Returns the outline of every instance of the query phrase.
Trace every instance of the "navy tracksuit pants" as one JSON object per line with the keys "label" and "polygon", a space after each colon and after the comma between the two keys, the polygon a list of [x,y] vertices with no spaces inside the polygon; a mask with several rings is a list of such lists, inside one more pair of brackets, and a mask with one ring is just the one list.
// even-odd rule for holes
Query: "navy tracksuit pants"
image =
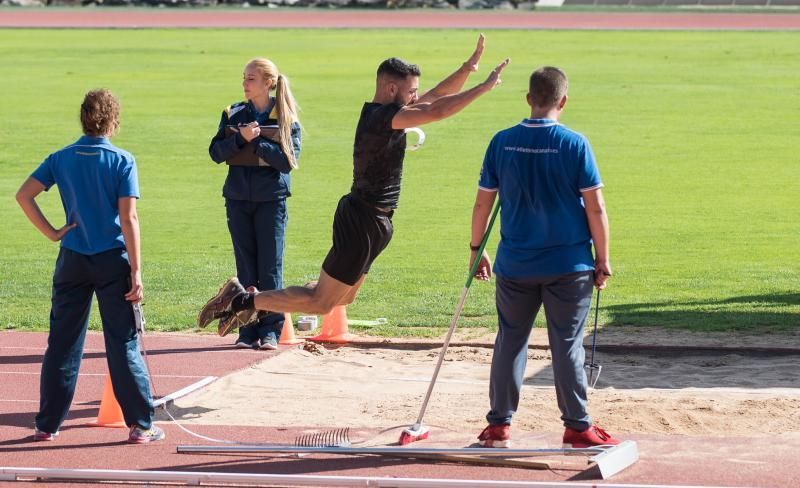
{"label": "navy tracksuit pants", "polygon": [[130,268],[126,251],[122,249],[114,249],[94,255],[84,255],[62,247],[58,256],[53,277],[52,300],[48,345],[42,364],[40,387],[40,408],[35,420],[36,427],[42,432],[56,433],[66,417],[74,395],[82,356],[93,294],[96,294],[102,323],[108,366],[115,396],[119,403],[127,426],[137,425],[146,429],[151,427],[154,411],[148,373],[140,352],[132,306],[123,296],[130,290],[129,282]]}
{"label": "navy tracksuit pants", "polygon": [[523,383],[528,351],[528,343],[535,317],[543,304],[545,311],[557,402],[564,426],[582,431],[593,425],[587,410],[587,382],[584,366],[583,330],[590,309],[593,290],[593,272],[588,271],[556,276],[522,279],[496,278],[496,303],[498,315],[498,332],[495,343],[490,376],[490,410],[486,417],[490,424],[509,424],[518,407],[521,387]]}
{"label": "navy tracksuit pants", "polygon": [[[231,235],[235,258],[238,278],[244,287],[254,286],[261,291],[268,291],[282,288],[283,257],[285,242],[285,230],[288,217],[285,199],[263,202],[257,202],[226,199],[226,210],[228,227]],[[256,325],[239,329],[239,339],[250,342],[267,337],[271,332],[279,339],[284,319],[284,314],[270,313],[261,317]]]}

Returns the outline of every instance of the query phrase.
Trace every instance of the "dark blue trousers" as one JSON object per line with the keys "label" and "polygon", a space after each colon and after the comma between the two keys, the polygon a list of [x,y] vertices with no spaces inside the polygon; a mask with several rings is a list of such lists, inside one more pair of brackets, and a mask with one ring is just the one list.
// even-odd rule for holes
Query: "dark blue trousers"
{"label": "dark blue trousers", "polygon": [[148,373],[140,352],[132,306],[124,297],[130,288],[129,282],[130,268],[125,249],[115,249],[94,255],[84,255],[62,247],[57,258],[53,280],[52,301],[48,342],[42,365],[40,387],[40,408],[35,420],[36,426],[41,432],[56,433],[66,417],[74,395],[81,361],[93,294],[96,294],[102,323],[108,366],[115,396],[121,407],[127,426],[138,425],[143,428],[150,428],[154,413]]}
{"label": "dark blue trousers", "polygon": [[[226,199],[227,221],[233,244],[238,279],[244,287],[254,286],[263,292],[282,288],[283,257],[285,242],[285,230],[288,218],[285,199],[265,202],[255,202]],[[279,339],[284,319],[283,314],[270,313],[260,318],[257,325],[239,329],[239,338],[252,342],[273,332]]]}
{"label": "dark blue trousers", "polygon": [[556,276],[522,279],[505,279],[497,276],[496,287],[496,301],[499,328],[494,347],[490,377],[490,411],[486,417],[490,424],[510,423],[518,407],[527,359],[529,337],[536,316],[542,304],[545,310],[557,402],[562,414],[561,418],[565,426],[581,431],[591,426],[591,419],[587,411],[587,381],[584,368],[583,330],[590,307],[593,290],[593,272],[587,271]]}

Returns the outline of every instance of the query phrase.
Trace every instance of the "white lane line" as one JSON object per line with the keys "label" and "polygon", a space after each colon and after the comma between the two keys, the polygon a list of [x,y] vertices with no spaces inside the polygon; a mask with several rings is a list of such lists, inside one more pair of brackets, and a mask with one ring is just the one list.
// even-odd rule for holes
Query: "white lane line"
{"label": "white lane line", "polygon": [[205,378],[186,387],[164,396],[154,401],[154,407],[158,407],[164,404],[168,404],[179,398],[184,396],[209,384],[218,378],[214,376],[207,376]]}
{"label": "white lane line", "polygon": [[[206,378],[206,376],[200,375],[178,375],[163,374],[159,375],[151,375],[152,377],[159,378],[174,378],[185,379]],[[0,371],[0,375],[40,375],[40,371],[32,372],[4,371]],[[89,376],[106,376],[107,373],[80,373],[78,377]]]}
{"label": "white lane line", "polygon": [[[203,379],[185,387],[153,401],[154,407],[158,407],[165,403],[169,403],[209,384],[218,379],[216,376],[205,376]],[[13,403],[39,403],[39,400],[27,400],[23,399],[19,400],[9,399],[0,399],[0,402]]]}

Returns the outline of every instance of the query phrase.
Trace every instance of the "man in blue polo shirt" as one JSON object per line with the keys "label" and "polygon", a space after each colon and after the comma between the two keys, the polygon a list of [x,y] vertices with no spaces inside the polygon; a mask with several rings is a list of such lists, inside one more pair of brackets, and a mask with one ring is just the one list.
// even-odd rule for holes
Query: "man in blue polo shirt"
{"label": "man in blue polo shirt", "polygon": [[[496,300],[499,327],[494,349],[490,380],[490,410],[486,417],[489,424],[478,437],[484,447],[508,447],[510,422],[517,409],[526,364],[529,336],[536,316],[541,306],[545,307],[557,400],[565,428],[563,439],[565,447],[583,448],[598,445],[612,445],[620,442],[593,424],[587,410],[587,382],[584,369],[583,329],[590,306],[593,286],[603,289],[610,275],[608,222],[601,190],[602,183],[591,147],[585,137],[561,125],[558,121],[567,101],[568,78],[559,68],[543,67],[531,74],[527,98],[532,117],[495,135],[486,152],[472,218],[471,263],[475,260],[479,244],[486,230],[494,198],[499,197],[501,209],[501,236],[493,272],[497,275]],[[484,251],[475,278],[489,280],[492,271],[489,255]]]}
{"label": "man in blue polo shirt", "polygon": [[[164,439],[165,433],[153,424],[154,411],[148,374],[140,353],[132,304],[139,303],[144,295],[140,267],[140,239],[136,202],[139,196],[137,171],[133,155],[110,144],[109,138],[115,134],[119,125],[119,102],[108,90],[95,90],[87,93],[81,106],[80,115],[84,136],[74,143],[48,156],[19,189],[16,198],[29,220],[46,237],[62,244],[54,270],[48,346],[43,359],[40,386],[40,408],[35,420],[34,441],[53,441],[66,417],[75,392],[93,294],[97,296],[102,323],[109,371],[115,396],[119,402],[126,424],[130,427],[128,443],[144,443]],[[54,185],[58,185],[67,223],[56,230],[40,210],[35,198]]]}

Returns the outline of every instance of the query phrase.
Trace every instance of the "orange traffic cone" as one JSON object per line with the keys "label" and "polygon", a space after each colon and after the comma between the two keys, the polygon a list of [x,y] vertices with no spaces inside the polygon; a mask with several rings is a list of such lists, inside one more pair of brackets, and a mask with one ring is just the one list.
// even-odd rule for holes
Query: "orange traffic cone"
{"label": "orange traffic cone", "polygon": [[279,344],[284,345],[290,345],[299,344],[305,342],[303,339],[296,338],[292,318],[290,313],[284,313],[284,321],[279,342]]}
{"label": "orange traffic cone", "polygon": [[327,315],[323,316],[320,334],[309,339],[313,341],[335,343],[346,343],[354,340],[356,336],[348,332],[348,322],[346,314],[346,308],[343,304],[334,307]]}
{"label": "orange traffic cone", "polygon": [[107,374],[100,407],[96,421],[89,425],[104,427],[127,427],[123,415],[121,408],[114,394],[110,374]]}

